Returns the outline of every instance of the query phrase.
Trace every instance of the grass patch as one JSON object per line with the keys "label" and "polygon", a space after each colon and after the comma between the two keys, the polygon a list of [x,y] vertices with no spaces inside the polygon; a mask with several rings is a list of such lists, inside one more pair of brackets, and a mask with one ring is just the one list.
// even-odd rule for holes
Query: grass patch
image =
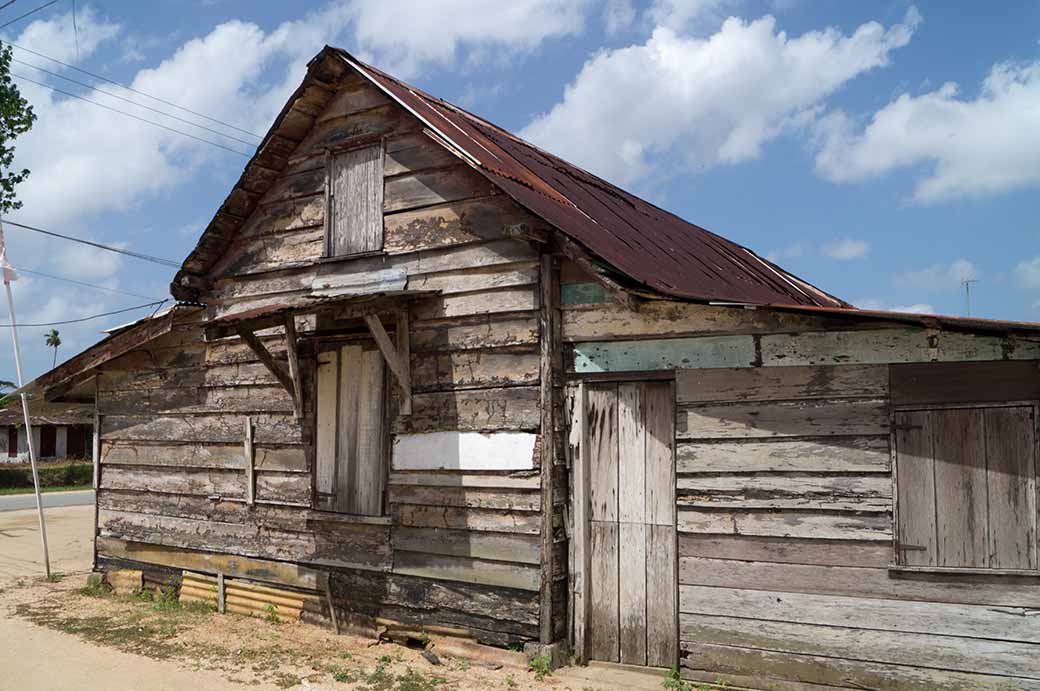
{"label": "grass patch", "polygon": [[[80,487],[91,484],[93,480],[93,465],[89,462],[46,464],[38,465],[38,474],[41,487]],[[28,464],[0,466],[0,489],[34,488],[31,468]]]}
{"label": "grass patch", "polygon": [[550,676],[552,672],[551,658],[548,655],[534,656],[529,662],[529,669],[534,673],[536,680],[541,681]]}
{"label": "grass patch", "polygon": [[343,684],[356,684],[359,691],[436,691],[448,688],[446,678],[435,675],[427,675],[408,666],[403,673],[395,673],[391,668],[394,661],[388,654],[379,658],[375,667],[370,672],[364,665],[357,663],[350,667],[342,667],[334,666],[327,669],[335,682]]}
{"label": "grass patch", "polygon": [[[41,493],[48,493],[89,490],[93,488],[91,482],[84,484],[47,486],[41,487]],[[0,496],[11,495],[34,494],[34,489],[30,481],[29,487],[6,487],[0,488]]]}
{"label": "grass patch", "polygon": [[710,691],[720,689],[726,689],[730,686],[719,677],[714,684],[696,683],[682,679],[681,675],[677,667],[673,667],[668,675],[662,683],[663,688],[669,691]]}
{"label": "grass patch", "polygon": [[169,628],[131,618],[120,619],[108,616],[79,617],[67,615],[61,605],[33,605],[21,604],[16,609],[16,613],[36,624],[72,634],[93,643],[117,648],[121,651],[144,655],[156,659],[167,659],[180,652],[178,647],[170,644],[168,640],[173,634]]}

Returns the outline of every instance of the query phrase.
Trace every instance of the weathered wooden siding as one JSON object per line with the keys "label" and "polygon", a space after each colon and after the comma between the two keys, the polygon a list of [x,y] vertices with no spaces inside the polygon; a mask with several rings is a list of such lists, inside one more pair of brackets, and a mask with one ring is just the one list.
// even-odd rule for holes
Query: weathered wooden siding
{"label": "weathered wooden siding", "polygon": [[[563,329],[569,378],[588,382],[676,376],[676,496],[679,536],[679,627],[682,673],[688,679],[783,690],[866,688],[883,690],[1040,689],[1040,627],[1033,616],[1040,604],[1040,576],[894,572],[892,421],[893,406],[1036,400],[1040,398],[1037,339],[940,331],[877,321],[843,319],[652,300],[630,312],[572,264],[563,270]],[[581,578],[575,581],[575,607],[583,591]]]}
{"label": "weathered wooden siding", "polygon": [[[1040,689],[1040,672],[1034,661],[1040,649],[1040,623],[1030,616],[1040,604],[1040,577],[893,573],[893,487],[890,463],[890,369],[888,365],[805,366],[677,371],[677,500],[679,520],[679,608],[683,672],[692,679],[713,680],[720,672],[736,683],[772,688],[800,688],[797,683],[873,689]],[[901,380],[903,399],[923,395]],[[955,382],[965,376],[947,368]]]}
{"label": "weathered wooden siding", "polygon": [[[312,511],[311,449],[315,401],[305,395],[304,424],[295,421],[291,397],[238,337],[203,343],[200,329],[185,326],[169,337],[110,364],[99,378],[99,409],[102,416],[101,533],[105,539],[306,564],[330,570],[338,607],[402,621],[469,629],[488,642],[501,644],[538,637],[541,509],[538,439],[539,435],[539,251],[527,242],[506,238],[504,226],[538,221],[424,134],[416,121],[359,78],[348,77],[226,252],[209,273],[210,288],[203,296],[207,319],[266,306],[302,302],[315,288],[376,285],[390,277],[402,277],[406,290],[434,292],[409,304],[413,414],[391,420],[393,438],[422,440],[417,435],[472,435],[490,443],[520,438],[526,455],[511,462],[438,470],[390,469],[385,520],[358,520]],[[325,148],[385,137],[383,253],[322,261],[325,244]],[[246,415],[255,425],[256,506],[246,505],[243,430]],[[298,321],[301,337],[364,329],[358,322]],[[280,329],[261,334],[277,360],[287,358]],[[313,350],[303,348],[305,392],[311,389]]]}

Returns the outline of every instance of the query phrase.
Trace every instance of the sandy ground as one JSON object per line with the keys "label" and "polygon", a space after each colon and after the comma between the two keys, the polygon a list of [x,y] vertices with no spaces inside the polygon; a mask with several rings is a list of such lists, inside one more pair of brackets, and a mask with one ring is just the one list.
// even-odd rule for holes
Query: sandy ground
{"label": "sandy ground", "polygon": [[655,691],[662,689],[661,676],[609,667],[567,668],[539,681],[517,654],[469,655],[432,643],[441,665],[432,665],[418,650],[347,635],[337,636],[320,627],[294,622],[274,622],[181,607],[174,601],[116,596],[100,588],[84,588],[90,570],[92,506],[54,509],[47,513],[53,571],[65,575],[52,583],[44,578],[34,511],[0,513],[0,691],[31,689],[184,689],[221,691],[235,689],[303,689],[337,691],[474,691],[488,689],[516,689],[574,691],[625,689]]}

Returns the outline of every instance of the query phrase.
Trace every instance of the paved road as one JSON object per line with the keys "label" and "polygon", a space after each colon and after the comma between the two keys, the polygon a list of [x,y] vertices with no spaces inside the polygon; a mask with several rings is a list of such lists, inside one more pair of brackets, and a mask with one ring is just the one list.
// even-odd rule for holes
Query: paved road
{"label": "paved road", "polygon": [[[94,505],[94,494],[93,490],[80,491],[58,492],[46,493],[42,494],[44,508]],[[36,509],[34,492],[24,494],[0,496],[0,512],[30,509]]]}

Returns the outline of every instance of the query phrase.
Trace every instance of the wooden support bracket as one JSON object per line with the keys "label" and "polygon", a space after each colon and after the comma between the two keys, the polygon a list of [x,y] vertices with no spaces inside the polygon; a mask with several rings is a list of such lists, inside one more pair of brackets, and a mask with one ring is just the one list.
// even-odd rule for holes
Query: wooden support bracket
{"label": "wooden support bracket", "polygon": [[[301,390],[298,383],[294,379],[290,371],[277,362],[254,332],[241,326],[236,329],[237,333],[247,344],[257,357],[278,380],[282,386],[290,395],[293,400],[294,411],[298,419],[302,417],[302,397],[297,393]],[[295,351],[295,337],[291,349]],[[297,376],[298,374],[298,360],[297,362]]]}
{"label": "wooden support bracket", "polygon": [[636,297],[613,280],[605,275],[602,270],[584,249],[571,240],[558,234],[561,249],[564,255],[576,263],[592,277],[596,280],[620,303],[632,311],[638,311],[640,303]]}
{"label": "wooden support bracket", "polygon": [[303,399],[301,373],[297,344],[297,339],[294,315],[287,315],[285,323],[285,333],[288,357],[289,374],[293,387],[294,407],[297,419],[303,419]]}
{"label": "wooden support bracket", "polygon": [[[400,352],[395,348],[377,315],[367,313],[363,318],[387,364],[395,376],[402,391],[402,400],[400,410],[401,415],[410,415],[412,408],[412,390],[410,378],[410,361],[402,357],[402,353],[407,353],[408,346],[401,348]],[[407,316],[402,317],[399,311],[398,316],[398,330],[400,331],[403,318],[405,330],[407,328]],[[406,330],[403,338],[399,336],[399,341],[404,342],[409,338]]]}

